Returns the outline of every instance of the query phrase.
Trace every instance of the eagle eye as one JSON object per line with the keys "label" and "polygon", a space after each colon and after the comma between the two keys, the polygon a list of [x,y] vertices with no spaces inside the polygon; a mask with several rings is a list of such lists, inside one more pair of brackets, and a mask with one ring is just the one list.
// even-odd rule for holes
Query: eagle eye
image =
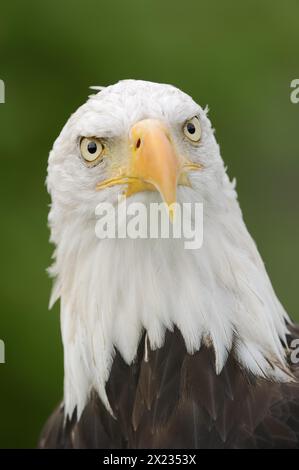
{"label": "eagle eye", "polygon": [[193,117],[193,118],[187,121],[184,125],[183,131],[186,137],[193,142],[199,142],[201,137],[201,126],[198,118],[197,117]]}
{"label": "eagle eye", "polygon": [[91,138],[83,137],[80,142],[80,149],[81,155],[85,162],[86,162],[93,165],[98,163],[103,160],[102,159],[102,155],[104,150],[104,147],[102,143],[99,139],[95,138]]}

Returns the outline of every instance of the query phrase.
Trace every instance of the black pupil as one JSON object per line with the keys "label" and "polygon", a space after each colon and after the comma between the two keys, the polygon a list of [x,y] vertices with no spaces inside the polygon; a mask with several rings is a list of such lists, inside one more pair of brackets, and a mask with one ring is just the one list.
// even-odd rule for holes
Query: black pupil
{"label": "black pupil", "polygon": [[90,141],[92,142],[89,142],[87,147],[88,151],[90,154],[94,154],[97,150],[97,145],[94,141]]}
{"label": "black pupil", "polygon": [[190,134],[194,134],[196,130],[196,129],[193,123],[188,123],[187,125],[187,129]]}

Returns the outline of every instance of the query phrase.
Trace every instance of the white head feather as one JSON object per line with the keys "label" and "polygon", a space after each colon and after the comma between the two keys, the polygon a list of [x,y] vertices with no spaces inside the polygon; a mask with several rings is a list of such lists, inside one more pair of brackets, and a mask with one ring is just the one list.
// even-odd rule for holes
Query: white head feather
{"label": "white head feather", "polygon": [[[152,349],[163,346],[165,330],[178,326],[183,336],[188,350],[191,354],[199,349],[202,343],[212,344],[215,352],[217,374],[223,367],[231,350],[241,365],[256,375],[276,380],[288,380],[284,349],[282,345],[286,340],[288,317],[274,292],[256,247],[245,226],[237,200],[234,184],[229,181],[207,113],[186,94],[172,86],[132,80],[125,80],[104,89],[92,97],[71,116],[54,145],[49,158],[47,185],[52,198],[49,222],[51,229],[51,241],[56,245],[55,260],[50,272],[56,278],[51,303],[61,298],[61,321],[64,350],[65,378],[64,390],[66,415],[71,415],[76,407],[79,417],[92,389],[96,390],[109,410],[109,405],[105,390],[116,348],[129,365],[134,359],[142,332],[146,329]],[[162,119],[169,128],[178,150],[187,153],[192,161],[203,164],[203,170],[190,174],[191,187],[179,186],[177,194],[178,202],[202,202],[204,206],[204,243],[200,250],[185,250],[182,240],[166,240],[98,239],[95,234],[95,209],[99,202],[107,201],[115,203],[122,190],[119,186],[95,192],[96,183],[107,176],[108,167],[105,163],[90,169],[81,161],[78,143],[81,136],[96,136],[107,139],[111,159],[119,159],[126,151],[127,140],[132,125],[144,118]],[[200,117],[202,132],[201,145],[196,147],[188,144],[182,135],[182,123],[195,115]],[[160,200],[159,193],[146,192],[134,195],[129,199],[147,202]]]}

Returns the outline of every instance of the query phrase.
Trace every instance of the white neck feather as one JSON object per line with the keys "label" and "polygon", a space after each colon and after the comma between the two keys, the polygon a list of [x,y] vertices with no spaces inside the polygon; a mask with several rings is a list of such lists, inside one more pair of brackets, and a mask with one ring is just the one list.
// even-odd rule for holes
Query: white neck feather
{"label": "white neck feather", "polygon": [[[94,231],[95,220],[89,220],[83,230],[81,216],[70,216],[70,220],[56,220],[60,228],[53,231],[53,239],[57,244],[56,261],[50,272],[56,279],[51,303],[61,297],[61,322],[65,359],[65,410],[67,415],[71,415],[75,408],[80,415],[88,399],[91,390],[95,389],[109,410],[109,405],[105,391],[105,385],[109,376],[116,348],[128,364],[133,361],[143,329],[147,332],[152,349],[163,346],[165,330],[177,326],[183,335],[187,349],[191,354],[199,349],[202,343],[212,344],[216,356],[215,373],[220,373],[232,348],[240,364],[255,375],[281,381],[288,380],[284,349],[282,345],[286,338],[288,317],[275,294],[255,245],[244,224],[233,186],[225,178],[224,191],[217,205],[204,203],[204,243],[199,251],[185,250],[182,240],[98,240]],[[195,194],[191,189],[181,187],[178,192],[179,202],[189,201]],[[50,224],[55,218],[53,205],[50,216]]]}

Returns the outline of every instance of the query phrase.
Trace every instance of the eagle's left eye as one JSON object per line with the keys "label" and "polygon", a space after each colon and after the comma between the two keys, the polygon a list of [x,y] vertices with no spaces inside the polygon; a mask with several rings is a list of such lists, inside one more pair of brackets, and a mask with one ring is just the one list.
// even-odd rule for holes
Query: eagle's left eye
{"label": "eagle's left eye", "polygon": [[80,147],[81,155],[86,162],[92,164],[98,163],[102,159],[102,155],[104,148],[104,147],[100,140],[96,138],[91,138],[83,137],[80,142]]}
{"label": "eagle's left eye", "polygon": [[198,118],[197,117],[193,117],[193,118],[187,121],[184,125],[183,131],[184,131],[185,136],[189,138],[191,141],[195,142],[199,142],[201,137],[201,126]]}

